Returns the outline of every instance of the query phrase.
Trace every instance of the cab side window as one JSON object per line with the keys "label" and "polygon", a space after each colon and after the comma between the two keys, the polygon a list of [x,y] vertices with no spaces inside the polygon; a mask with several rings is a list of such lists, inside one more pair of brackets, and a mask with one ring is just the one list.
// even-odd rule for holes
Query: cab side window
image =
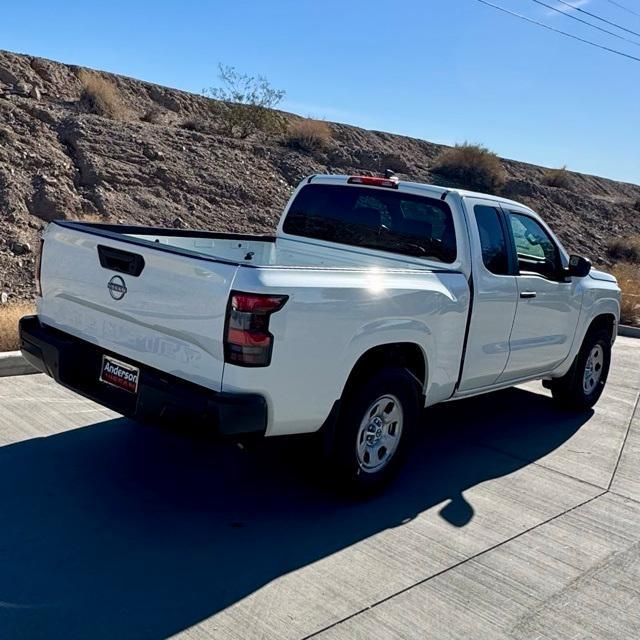
{"label": "cab side window", "polygon": [[534,219],[522,214],[511,212],[508,215],[515,243],[520,274],[534,273],[553,280],[558,279],[561,272],[561,263],[558,248],[544,229]]}
{"label": "cab side window", "polygon": [[482,252],[483,263],[488,270],[494,274],[499,275],[505,275],[509,274],[509,263],[507,251],[507,241],[502,224],[500,219],[498,210],[491,206],[479,205],[474,205],[474,213],[479,233]]}

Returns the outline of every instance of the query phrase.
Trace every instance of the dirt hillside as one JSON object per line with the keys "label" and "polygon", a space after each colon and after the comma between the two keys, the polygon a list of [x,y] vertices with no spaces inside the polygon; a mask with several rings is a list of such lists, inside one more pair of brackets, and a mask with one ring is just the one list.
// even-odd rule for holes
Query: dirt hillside
{"label": "dirt hillside", "polygon": [[[119,76],[103,74],[116,93],[117,109],[107,117],[96,115],[95,105],[88,104],[83,92],[83,69],[37,58],[0,51],[0,293],[3,302],[33,297],[34,252],[40,232],[52,218],[82,219],[253,232],[273,231],[281,209],[293,188],[304,175],[323,172],[346,173],[396,171],[402,178],[447,184],[429,170],[444,147],[421,140],[330,123],[332,139],[324,149],[311,152],[292,150],[279,135],[256,134],[244,141],[218,134],[211,101],[203,97]],[[608,239],[640,232],[640,186],[571,172],[569,189],[543,185],[544,168],[504,159],[503,164],[509,177],[501,193],[530,205],[545,216],[570,250],[581,252],[606,265],[605,246]]]}

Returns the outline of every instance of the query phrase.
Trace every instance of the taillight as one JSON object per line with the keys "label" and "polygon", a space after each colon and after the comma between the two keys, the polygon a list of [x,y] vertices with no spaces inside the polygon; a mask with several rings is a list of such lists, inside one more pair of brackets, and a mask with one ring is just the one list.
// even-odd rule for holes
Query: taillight
{"label": "taillight", "polygon": [[35,278],[36,295],[42,297],[41,274],[42,259],[44,244],[44,239],[41,238],[40,241],[39,251],[36,259]]}
{"label": "taillight", "polygon": [[398,187],[398,179],[395,177],[387,178],[364,176],[352,176],[348,178],[348,184],[359,184],[369,186],[376,186],[397,189]]}
{"label": "taillight", "polygon": [[271,315],[282,308],[288,299],[287,295],[269,295],[235,292],[231,291],[227,315],[224,346],[225,350],[225,362],[241,366],[256,367],[266,366],[270,365],[273,343],[273,337],[269,330],[269,320]]}

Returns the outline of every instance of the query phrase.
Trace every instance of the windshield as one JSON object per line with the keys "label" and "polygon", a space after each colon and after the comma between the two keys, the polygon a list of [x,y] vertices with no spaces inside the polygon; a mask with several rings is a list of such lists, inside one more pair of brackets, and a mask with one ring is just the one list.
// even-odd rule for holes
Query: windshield
{"label": "windshield", "polygon": [[452,216],[449,206],[440,200],[400,192],[395,190],[345,185],[310,184],[304,187],[293,201],[283,225],[284,233],[420,257],[451,264],[456,258],[456,241]]}

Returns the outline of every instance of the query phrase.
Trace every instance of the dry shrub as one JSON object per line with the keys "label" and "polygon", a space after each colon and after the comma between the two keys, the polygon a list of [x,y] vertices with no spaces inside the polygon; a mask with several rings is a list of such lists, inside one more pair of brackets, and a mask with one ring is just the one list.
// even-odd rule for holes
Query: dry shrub
{"label": "dry shrub", "polygon": [[146,111],[141,117],[141,121],[153,124],[163,124],[165,120],[165,110],[159,107],[155,106]]}
{"label": "dry shrub", "polygon": [[292,121],[288,126],[285,136],[285,144],[292,148],[310,152],[326,149],[330,144],[332,137],[332,133],[331,129],[327,123],[322,121],[309,118]]}
{"label": "dry shrub", "polygon": [[33,303],[19,302],[0,306],[0,352],[17,350],[19,347],[18,326],[18,322],[21,317],[35,313],[35,307]]}
{"label": "dry shrub", "polygon": [[634,204],[633,206],[636,211],[640,212],[640,199],[638,199]]}
{"label": "dry shrub", "polygon": [[566,189],[570,189],[572,182],[570,173],[567,170],[565,166],[559,168],[546,170],[542,178],[542,183],[548,186]]}
{"label": "dry shrub", "polygon": [[182,128],[192,131],[203,133],[210,131],[210,127],[208,123],[204,120],[196,117],[192,117],[185,120],[179,125]]}
{"label": "dry shrub", "polygon": [[612,272],[618,280],[618,284],[622,292],[621,309],[621,324],[640,325],[640,267],[627,263],[620,263],[613,268]]}
{"label": "dry shrub", "polygon": [[15,135],[11,129],[3,127],[0,127],[0,144],[10,144],[15,142]]}
{"label": "dry shrub", "polygon": [[91,213],[87,214],[82,214],[76,219],[80,222],[97,223],[102,223],[106,222],[105,217],[100,214],[94,214]]}
{"label": "dry shrub", "polygon": [[472,190],[495,192],[503,186],[506,180],[506,175],[499,158],[496,154],[480,144],[471,144],[464,142],[446,150],[437,158],[432,171]]}
{"label": "dry shrub", "polygon": [[130,114],[128,109],[117,86],[110,80],[98,73],[84,69],[80,69],[77,73],[79,79],[83,86],[83,90],[80,99],[80,104],[89,112],[101,116],[116,120],[127,120]]}
{"label": "dry shrub", "polygon": [[607,246],[607,252],[609,257],[616,262],[620,261],[632,263],[640,264],[640,236],[635,235],[625,238],[618,238],[608,241]]}

